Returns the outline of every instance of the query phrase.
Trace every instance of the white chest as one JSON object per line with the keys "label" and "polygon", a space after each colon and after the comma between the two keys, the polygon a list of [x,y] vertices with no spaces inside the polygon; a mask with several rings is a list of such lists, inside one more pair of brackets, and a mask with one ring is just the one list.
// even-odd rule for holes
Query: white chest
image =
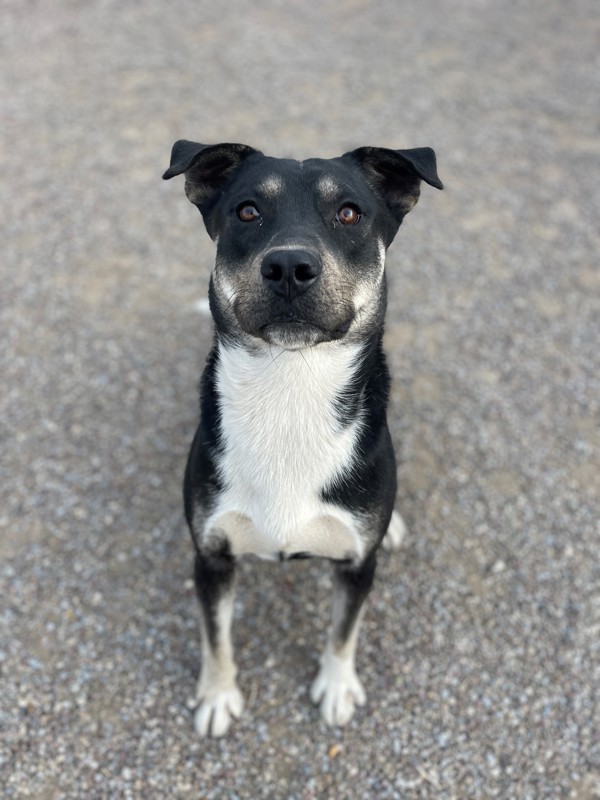
{"label": "white chest", "polygon": [[241,348],[220,348],[217,381],[221,410],[224,451],[220,469],[225,489],[211,518],[213,523],[228,521],[235,550],[265,555],[274,552],[311,552],[341,558],[346,551],[360,551],[354,519],[350,513],[324,503],[320,492],[349,468],[353,458],[360,421],[343,428],[336,415],[335,406],[357,369],[361,347],[328,343],[299,351],[266,348],[257,354],[250,354]]}

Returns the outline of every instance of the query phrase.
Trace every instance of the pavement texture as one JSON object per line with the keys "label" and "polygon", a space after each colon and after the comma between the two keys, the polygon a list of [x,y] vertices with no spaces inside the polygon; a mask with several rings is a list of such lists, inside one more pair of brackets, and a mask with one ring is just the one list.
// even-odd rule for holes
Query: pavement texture
{"label": "pavement texture", "polygon": [[[0,784],[2,798],[294,798],[482,798],[600,798],[598,533],[600,316],[598,126],[600,16],[595,0],[360,2],[222,4],[200,0],[4,2],[0,13],[2,129],[0,201],[3,236],[1,312],[0,655]],[[334,156],[359,145],[436,148],[445,193],[426,187],[388,254],[390,296],[386,341],[394,382],[390,422],[399,458],[399,505],[411,531],[401,552],[383,555],[361,634],[358,665],[369,699],[346,729],[328,729],[307,697],[329,620],[329,569],[322,561],[275,566],[247,559],[242,568],[233,632],[247,710],[225,740],[198,740],[187,705],[199,668],[198,614],[191,582],[192,551],[182,520],[180,482],[197,415],[197,382],[212,334],[204,303],[214,249],[179,181],[160,181],[176,138],[245,142],[276,156]]]}

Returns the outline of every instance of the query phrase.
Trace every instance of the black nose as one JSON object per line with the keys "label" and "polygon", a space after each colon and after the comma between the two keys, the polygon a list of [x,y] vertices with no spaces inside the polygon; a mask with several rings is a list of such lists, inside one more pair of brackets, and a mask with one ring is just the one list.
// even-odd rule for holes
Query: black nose
{"label": "black nose", "polygon": [[289,249],[291,250],[273,250],[263,260],[260,271],[267,286],[274,292],[291,302],[315,283],[322,269],[321,261],[314,255],[306,251]]}

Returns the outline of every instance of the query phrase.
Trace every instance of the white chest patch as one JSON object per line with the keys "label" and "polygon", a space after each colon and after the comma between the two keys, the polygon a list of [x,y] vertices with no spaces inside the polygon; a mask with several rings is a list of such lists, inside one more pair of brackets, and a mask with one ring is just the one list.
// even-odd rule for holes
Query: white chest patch
{"label": "white chest patch", "polygon": [[229,540],[233,554],[252,553],[266,557],[302,552],[334,558],[360,557],[365,547],[359,533],[359,522],[353,513],[322,501],[320,492],[350,467],[354,455],[360,419],[343,429],[336,416],[335,404],[357,369],[362,347],[325,343],[315,347],[292,351],[273,347],[251,354],[241,348],[220,347],[217,374],[217,390],[220,397],[224,451],[220,468],[225,488],[214,511],[206,522],[205,533],[225,534]]}

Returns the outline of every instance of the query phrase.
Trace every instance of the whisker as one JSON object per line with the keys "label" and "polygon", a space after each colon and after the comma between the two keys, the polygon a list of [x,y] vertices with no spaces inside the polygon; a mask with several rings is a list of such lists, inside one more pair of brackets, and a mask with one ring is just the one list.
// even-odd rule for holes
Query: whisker
{"label": "whisker", "polygon": [[272,348],[270,344],[269,345],[269,350],[271,357],[271,361],[267,364],[263,370],[263,373],[267,369],[271,367],[275,362],[278,359],[282,356],[285,351],[282,347],[280,353],[275,356],[273,356],[272,352]]}
{"label": "whisker", "polygon": [[301,349],[298,351],[310,372],[316,377],[314,372],[312,368],[309,364],[304,355]]}

